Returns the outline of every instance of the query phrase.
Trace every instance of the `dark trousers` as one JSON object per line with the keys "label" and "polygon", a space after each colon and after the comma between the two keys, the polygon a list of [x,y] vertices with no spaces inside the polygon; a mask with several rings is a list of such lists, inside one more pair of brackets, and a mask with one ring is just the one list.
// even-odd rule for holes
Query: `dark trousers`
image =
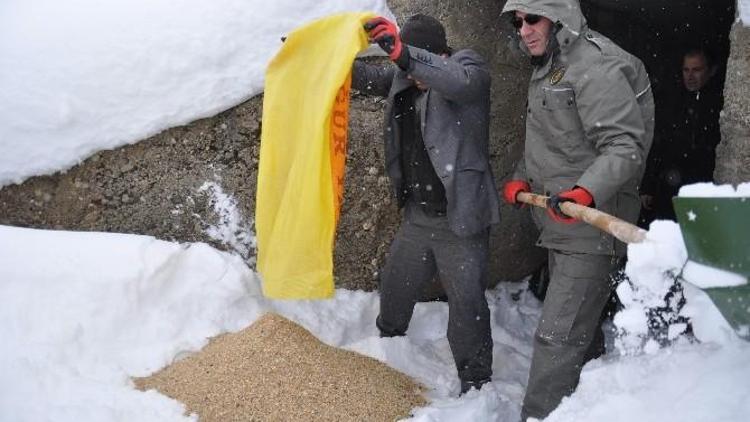
{"label": "dark trousers", "polygon": [[485,295],[485,274],[487,270],[489,229],[468,237],[460,237],[451,231],[446,216],[428,216],[418,205],[407,203],[404,218],[391,246],[390,255],[380,276],[380,314],[376,323],[384,336],[405,335],[412,316],[414,307],[423,288],[437,275],[447,295],[449,312],[447,336],[456,365],[459,378],[463,381],[477,381],[489,379],[492,373],[492,341],[490,327],[490,314]]}
{"label": "dark trousers", "polygon": [[544,418],[557,407],[564,397],[571,394],[577,388],[582,367],[590,356],[595,354],[595,348],[600,347],[603,339],[601,331],[601,316],[612,290],[611,274],[620,268],[620,258],[604,255],[596,255],[549,250],[550,284],[544,301],[542,314],[535,334],[529,379],[522,409],[521,420],[525,421],[527,417]]}

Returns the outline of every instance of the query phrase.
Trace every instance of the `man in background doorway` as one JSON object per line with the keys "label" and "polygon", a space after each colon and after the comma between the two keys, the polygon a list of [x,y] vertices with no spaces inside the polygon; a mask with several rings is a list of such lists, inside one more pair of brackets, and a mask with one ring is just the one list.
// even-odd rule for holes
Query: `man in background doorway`
{"label": "man in background doorway", "polygon": [[672,99],[662,121],[657,121],[657,131],[654,146],[649,157],[648,165],[641,190],[643,209],[641,224],[646,226],[655,219],[676,219],[671,199],[678,194],[679,188],[685,185],[700,182],[712,182],[715,163],[715,148],[720,140],[719,115],[723,102],[721,88],[714,77],[717,71],[717,67],[710,53],[702,48],[689,48],[682,57],[682,86],[679,95]]}

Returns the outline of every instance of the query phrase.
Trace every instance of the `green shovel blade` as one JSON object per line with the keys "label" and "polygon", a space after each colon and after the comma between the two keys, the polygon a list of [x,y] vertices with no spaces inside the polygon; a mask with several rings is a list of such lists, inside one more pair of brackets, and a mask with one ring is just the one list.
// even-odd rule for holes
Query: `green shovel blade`
{"label": "green shovel blade", "polygon": [[[750,279],[750,198],[704,198],[674,197],[673,203],[689,258],[698,263],[736,273]],[[720,287],[704,289],[725,318],[743,337],[748,338],[750,325],[750,285],[746,284],[740,286],[730,287]]]}
{"label": "green shovel blade", "polygon": [[679,224],[689,257],[693,261],[750,277],[750,198],[702,198],[674,197],[673,202]]}

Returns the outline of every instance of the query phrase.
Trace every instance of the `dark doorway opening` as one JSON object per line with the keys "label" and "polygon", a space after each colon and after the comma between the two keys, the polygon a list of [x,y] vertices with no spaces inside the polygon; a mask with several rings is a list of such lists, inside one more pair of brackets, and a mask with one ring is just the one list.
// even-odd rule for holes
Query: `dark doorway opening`
{"label": "dark doorway opening", "polygon": [[652,86],[657,102],[680,88],[682,56],[688,47],[703,47],[713,54],[719,67],[717,75],[722,85],[726,69],[726,63],[729,53],[729,32],[735,17],[735,0],[581,0],[581,7],[590,27],[610,38],[627,51],[641,59],[646,66],[652,81]]}
{"label": "dark doorway opening", "polygon": [[[644,179],[644,185],[658,183],[665,185],[657,190],[644,187],[643,192],[655,193],[659,200],[657,212],[643,212],[640,224],[644,226],[655,218],[675,218],[671,205],[671,196],[676,195],[679,186],[700,181],[711,181],[715,162],[714,149],[719,140],[718,115],[723,103],[722,95],[729,51],[729,33],[735,17],[735,0],[581,0],[581,7],[590,27],[608,37],[623,48],[643,61],[650,75],[656,106],[656,126],[654,142],[649,159],[649,168]],[[707,92],[710,87],[714,100],[706,100],[706,94],[699,105],[695,106],[695,93],[691,93],[683,81],[683,59],[686,52],[697,49],[705,50],[715,69],[715,73],[703,91]],[[687,147],[688,142],[714,144],[711,148]],[[691,173],[688,167],[702,166],[702,177]],[[670,165],[684,168],[672,172]],[[707,102],[717,103],[708,110]],[[699,107],[707,108],[699,113],[694,112]],[[693,118],[700,113],[700,119]]]}

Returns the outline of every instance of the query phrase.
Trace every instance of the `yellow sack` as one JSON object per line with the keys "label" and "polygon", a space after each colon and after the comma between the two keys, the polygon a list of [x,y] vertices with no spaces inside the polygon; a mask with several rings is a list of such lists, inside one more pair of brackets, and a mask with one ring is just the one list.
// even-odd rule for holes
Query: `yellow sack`
{"label": "yellow sack", "polygon": [[356,54],[368,46],[367,35],[362,26],[369,19],[375,16],[371,13],[344,13],[320,19],[290,33],[281,49],[268,66],[265,77],[260,157],[256,199],[257,268],[261,275],[264,295],[271,298],[302,299],[328,298],[333,295],[333,249],[336,225],[343,193],[351,70]]}

